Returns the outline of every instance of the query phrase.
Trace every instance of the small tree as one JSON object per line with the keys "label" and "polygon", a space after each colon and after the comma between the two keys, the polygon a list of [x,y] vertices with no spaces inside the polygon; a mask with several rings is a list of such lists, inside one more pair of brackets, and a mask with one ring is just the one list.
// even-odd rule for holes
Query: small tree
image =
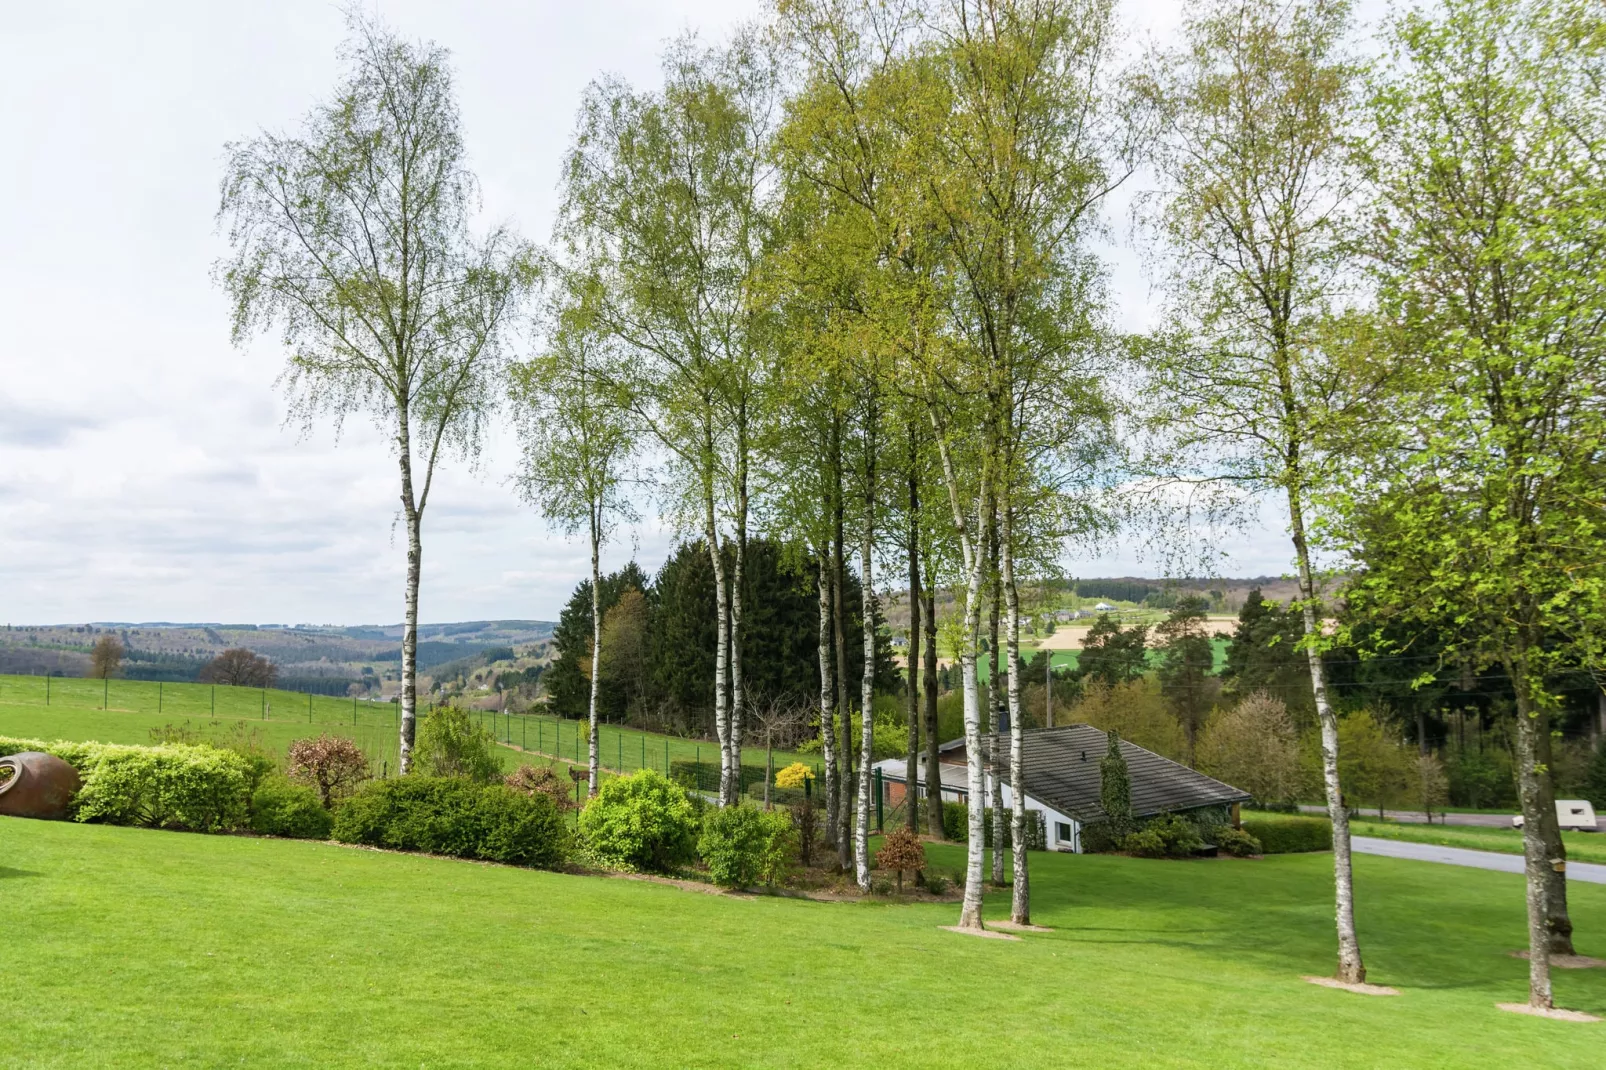
{"label": "small tree", "polygon": [[361,782],[369,778],[368,758],[355,742],[345,737],[323,734],[318,737],[294,741],[289,748],[287,774],[291,779],[315,788],[325,810],[332,809],[334,802],[351,794]]}
{"label": "small tree", "polygon": [[93,678],[106,679],[117,675],[125,652],[123,644],[115,635],[104,635],[94,643],[91,653],[91,674]]}
{"label": "small tree", "polygon": [[227,649],[210,660],[200,671],[197,677],[199,682],[252,687],[272,687],[276,679],[277,668],[270,660],[243,647]]}
{"label": "small tree", "polygon": [[887,834],[883,845],[877,854],[876,860],[879,868],[897,871],[897,890],[901,895],[904,870],[920,873],[925,869],[927,862],[924,845],[916,833],[904,826],[900,826]]}
{"label": "small tree", "polygon": [[[1436,755],[1423,754],[1418,757],[1417,776],[1421,799],[1427,819],[1431,824],[1434,807],[1442,807],[1448,802],[1448,779],[1442,763]],[[1444,818],[1441,812],[1441,823]]]}
{"label": "small tree", "polygon": [[1246,697],[1234,707],[1215,716],[1204,729],[1198,747],[1199,769],[1248,792],[1261,804],[1286,802],[1295,799],[1300,787],[1300,757],[1297,733],[1283,700],[1257,690]]}
{"label": "small tree", "polygon": [[502,770],[495,753],[495,741],[490,731],[472,719],[466,710],[445,705],[433,711],[420,726],[416,740],[414,769],[425,775],[441,777],[465,777],[479,783],[490,783],[501,778]]}
{"label": "small tree", "polygon": [[1113,729],[1107,733],[1108,745],[1107,755],[1100,761],[1100,803],[1109,821],[1111,835],[1117,838],[1127,836],[1133,828],[1130,775],[1127,763],[1121,748],[1119,735]]}
{"label": "small tree", "polygon": [[1162,662],[1158,672],[1161,688],[1184,732],[1187,744],[1187,763],[1193,766],[1198,737],[1220,683],[1210,676],[1214,657],[1212,640],[1205,627],[1207,604],[1201,597],[1189,596],[1180,599],[1168,618],[1156,628],[1156,635],[1161,641]]}

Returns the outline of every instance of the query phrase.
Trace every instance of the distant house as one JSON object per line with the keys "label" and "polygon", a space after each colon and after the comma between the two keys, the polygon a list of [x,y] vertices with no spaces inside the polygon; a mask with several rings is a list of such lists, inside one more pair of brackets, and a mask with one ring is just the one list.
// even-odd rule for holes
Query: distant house
{"label": "distant house", "polygon": [[1109,612],[1114,610],[1114,607],[1104,602],[1098,602],[1094,608],[1099,612]]}
{"label": "distant house", "polygon": [[[1026,790],[1025,808],[1043,812],[1048,850],[1080,852],[1082,827],[1107,820],[1100,804],[1100,761],[1108,751],[1105,731],[1083,723],[1023,732],[1023,778]],[[1210,808],[1227,809],[1251,799],[1249,794],[1127,741],[1120,742],[1129,770],[1134,817],[1138,818]],[[968,794],[968,766],[963,739],[944,744],[939,751],[940,793],[945,800],[966,801]],[[890,804],[901,802],[907,785],[905,762],[898,758],[875,763],[884,781]],[[999,760],[1002,796],[1006,807],[1013,805],[1006,752]],[[916,769],[916,783],[921,798],[928,795],[923,768]]]}
{"label": "distant house", "polygon": [[1055,619],[1060,622],[1067,622],[1073,619],[1075,615],[1070,610],[1059,610],[1054,615]]}

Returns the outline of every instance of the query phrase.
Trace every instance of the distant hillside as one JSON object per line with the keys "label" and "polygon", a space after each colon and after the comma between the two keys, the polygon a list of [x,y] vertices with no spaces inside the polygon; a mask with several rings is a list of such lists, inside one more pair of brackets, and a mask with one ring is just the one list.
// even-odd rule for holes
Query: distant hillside
{"label": "distant hillside", "polygon": [[[97,639],[106,634],[118,635],[126,649],[123,676],[134,679],[192,681],[202,666],[224,648],[245,647],[272,660],[279,669],[279,685],[288,689],[342,695],[354,686],[375,689],[400,672],[402,625],[332,626],[149,622],[136,623],[98,622],[78,625],[11,625],[0,628],[0,672],[81,676],[89,671],[89,651]],[[510,649],[537,657],[552,636],[554,622],[523,620],[430,623],[419,627],[418,659],[421,670]]]}

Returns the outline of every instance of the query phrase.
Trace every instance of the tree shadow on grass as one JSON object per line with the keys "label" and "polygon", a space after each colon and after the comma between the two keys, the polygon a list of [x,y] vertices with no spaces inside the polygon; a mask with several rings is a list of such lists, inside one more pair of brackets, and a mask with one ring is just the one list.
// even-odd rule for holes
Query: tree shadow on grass
{"label": "tree shadow on grass", "polygon": [[39,877],[44,875],[43,874],[31,871],[19,870],[0,866],[0,879],[13,878]]}

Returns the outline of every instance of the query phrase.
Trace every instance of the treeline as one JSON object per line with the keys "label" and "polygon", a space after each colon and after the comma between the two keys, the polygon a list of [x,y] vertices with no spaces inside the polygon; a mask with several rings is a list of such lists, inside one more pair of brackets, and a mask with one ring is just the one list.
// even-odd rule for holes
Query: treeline
{"label": "treeline", "polygon": [[[703,738],[712,735],[717,630],[715,624],[716,579],[705,543],[683,542],[651,578],[634,562],[601,579],[599,600],[604,617],[598,700],[599,717],[612,722]],[[820,693],[818,575],[810,559],[796,549],[763,538],[748,541],[743,574],[744,603],[748,608],[741,636],[745,687],[750,704],[786,703],[801,708],[817,702]],[[589,715],[593,626],[591,581],[585,579],[576,588],[564,608],[554,634],[555,660],[543,677],[551,711],[566,717],[583,718]],[[863,669],[863,625],[857,577],[846,576],[845,642],[848,673],[857,680]],[[901,687],[888,636],[876,620],[876,686],[887,693]]]}

